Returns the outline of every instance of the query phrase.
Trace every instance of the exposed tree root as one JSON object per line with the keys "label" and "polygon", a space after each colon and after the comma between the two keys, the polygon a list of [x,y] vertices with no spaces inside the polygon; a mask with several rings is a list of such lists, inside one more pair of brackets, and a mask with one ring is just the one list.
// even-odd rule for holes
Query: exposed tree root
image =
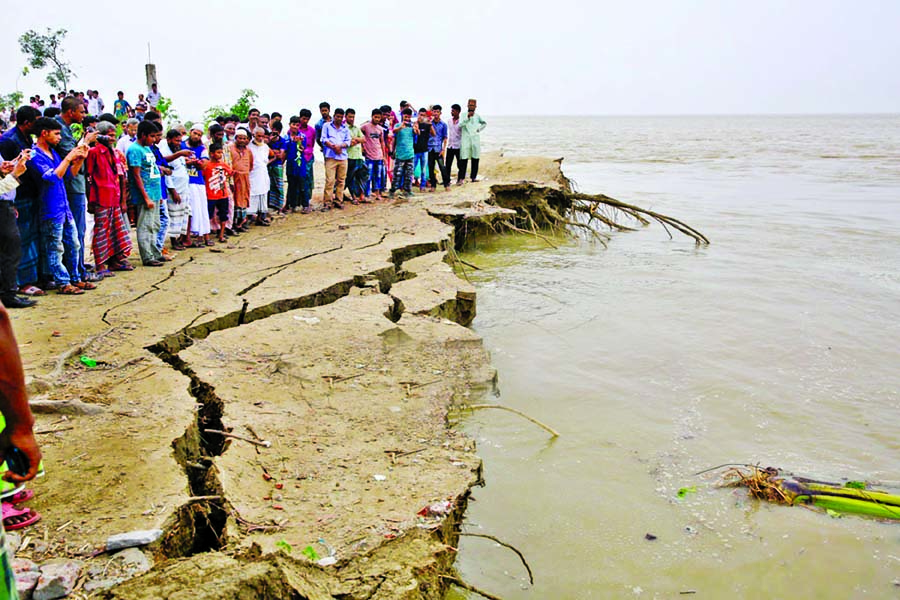
{"label": "exposed tree root", "polygon": [[531,568],[521,551],[520,551],[509,543],[504,542],[493,536],[485,534],[481,534],[461,532],[460,536],[484,538],[495,542],[498,544],[511,550],[517,554],[525,568],[528,574],[531,585],[535,584]]}
{"label": "exposed tree root", "polygon": [[490,409],[498,409],[507,411],[518,415],[533,423],[548,432],[554,437],[559,437],[559,433],[552,428],[538,420],[533,418],[522,412],[516,409],[501,405],[493,404],[478,404],[474,405],[467,405],[461,408],[467,410]]}
{"label": "exposed tree root", "polygon": [[490,600],[502,600],[501,598],[465,582],[457,577],[449,575],[441,575],[441,578],[450,583],[468,591],[470,591]]}

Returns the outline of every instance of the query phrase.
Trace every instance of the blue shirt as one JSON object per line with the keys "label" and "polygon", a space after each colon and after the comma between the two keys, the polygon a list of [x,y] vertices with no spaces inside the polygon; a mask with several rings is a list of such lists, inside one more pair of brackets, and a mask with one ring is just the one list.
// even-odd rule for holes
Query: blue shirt
{"label": "blue shirt", "polygon": [[395,154],[397,160],[411,160],[415,157],[414,146],[414,134],[411,122],[403,128],[394,131],[395,145]]}
{"label": "blue shirt", "polygon": [[[69,125],[64,122],[60,115],[54,118],[62,125],[61,140],[57,147],[60,153],[66,155],[78,145],[76,141]],[[84,174],[84,166],[75,177],[71,175],[66,178],[66,189],[69,194],[86,194],[86,182]]]}
{"label": "blue shirt", "polygon": [[[169,166],[168,162],[164,158],[161,152],[155,144],[149,147],[153,153],[158,167],[160,166],[168,168]],[[167,199],[167,187],[162,183],[160,187],[161,191],[161,199]]]}
{"label": "blue shirt", "polygon": [[[200,166],[195,164],[186,166],[189,177],[189,184],[205,185],[204,178]],[[186,141],[182,141],[182,148],[190,150],[194,153],[196,158],[199,159],[203,158],[207,148],[202,144],[196,147],[191,147]]]}
{"label": "blue shirt", "polygon": [[280,137],[273,143],[270,139],[267,142],[271,150],[276,151],[276,158],[269,164],[272,166],[278,166],[284,164],[281,158],[277,156],[277,152],[287,149],[287,147],[284,138]]}
{"label": "blue shirt", "polygon": [[448,131],[447,124],[442,121],[438,122],[433,122],[432,127],[435,133],[429,139],[428,146],[428,150],[434,152],[440,152],[443,148],[443,141],[448,137]]}
{"label": "blue shirt", "polygon": [[156,202],[161,199],[161,176],[153,152],[147,147],[143,146],[139,143],[134,143],[129,147],[126,157],[129,170],[129,179],[131,187],[131,204],[143,204],[143,197],[137,187],[130,171],[131,167],[140,167],[141,177],[147,196],[151,201]]}
{"label": "blue shirt", "polygon": [[[349,148],[351,137],[348,127],[342,123],[340,128],[336,128],[332,121],[323,125],[321,133],[321,143],[323,150],[324,157],[343,161],[348,159],[347,150]],[[336,152],[331,148],[326,145],[326,141],[335,144],[340,144],[344,146],[340,153]]]}
{"label": "blue shirt", "polygon": [[[41,219],[45,221],[51,221],[58,224],[74,218],[69,207],[64,180],[58,176],[55,172],[62,162],[55,150],[51,149],[51,156],[46,155],[36,144],[33,149],[31,162],[41,175],[43,182],[43,187],[41,197]],[[71,177],[67,169],[65,180]]]}

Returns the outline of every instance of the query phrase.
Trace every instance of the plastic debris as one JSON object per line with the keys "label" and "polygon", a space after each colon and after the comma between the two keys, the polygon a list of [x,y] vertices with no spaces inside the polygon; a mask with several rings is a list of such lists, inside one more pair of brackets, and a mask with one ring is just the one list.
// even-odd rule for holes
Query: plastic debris
{"label": "plastic debris", "polygon": [[446,500],[429,505],[418,511],[417,515],[424,517],[443,517],[448,515],[451,511],[452,505],[449,500]]}
{"label": "plastic debris", "polygon": [[161,537],[164,532],[160,529],[152,530],[140,530],[109,536],[107,540],[106,547],[106,551],[115,551],[131,547],[142,546],[152,543]]}
{"label": "plastic debris", "polygon": [[377,474],[372,476],[375,481],[386,481],[387,477],[385,475]]}
{"label": "plastic debris", "polygon": [[86,355],[82,355],[80,358],[80,362],[86,366],[90,368],[94,368],[98,364],[96,360],[91,358]]}
{"label": "plastic debris", "polygon": [[697,486],[690,486],[688,487],[683,487],[678,490],[677,494],[678,498],[682,498],[686,497],[690,493],[697,493]]}

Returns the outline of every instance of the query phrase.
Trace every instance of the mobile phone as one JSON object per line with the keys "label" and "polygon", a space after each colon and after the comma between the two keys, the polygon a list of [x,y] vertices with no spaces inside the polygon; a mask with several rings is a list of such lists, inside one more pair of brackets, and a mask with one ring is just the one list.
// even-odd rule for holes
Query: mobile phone
{"label": "mobile phone", "polygon": [[12,446],[7,449],[4,455],[4,460],[9,471],[21,476],[27,475],[30,465],[29,461],[26,455],[19,448]]}

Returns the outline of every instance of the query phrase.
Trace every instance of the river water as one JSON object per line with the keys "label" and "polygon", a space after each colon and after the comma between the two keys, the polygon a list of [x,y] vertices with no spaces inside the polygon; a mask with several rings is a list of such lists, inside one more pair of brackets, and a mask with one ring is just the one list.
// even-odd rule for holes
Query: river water
{"label": "river water", "polygon": [[[478,290],[478,315],[473,327],[482,335],[499,372],[501,396],[491,400],[522,410],[562,433],[554,442],[544,431],[507,412],[480,410],[464,421],[485,462],[486,488],[475,490],[464,530],[493,535],[521,549],[535,573],[532,587],[515,555],[485,539],[462,538],[457,566],[468,582],[507,599],[644,597],[900,598],[900,526],[849,516],[835,518],[805,509],[759,504],[734,489],[717,488],[718,474],[693,475],[721,463],[758,463],[821,479],[879,481],[894,492],[900,490],[900,137],[900,116],[742,117],[493,118],[483,136],[484,149],[565,157],[564,171],[584,192],[599,192],[680,218],[707,234],[713,244],[699,249],[687,238],[670,239],[659,226],[614,235],[608,249],[585,242],[563,244],[558,250],[527,237],[499,238],[466,252],[465,259],[484,268],[470,275]],[[690,486],[698,490],[679,500],[677,490]]]}

